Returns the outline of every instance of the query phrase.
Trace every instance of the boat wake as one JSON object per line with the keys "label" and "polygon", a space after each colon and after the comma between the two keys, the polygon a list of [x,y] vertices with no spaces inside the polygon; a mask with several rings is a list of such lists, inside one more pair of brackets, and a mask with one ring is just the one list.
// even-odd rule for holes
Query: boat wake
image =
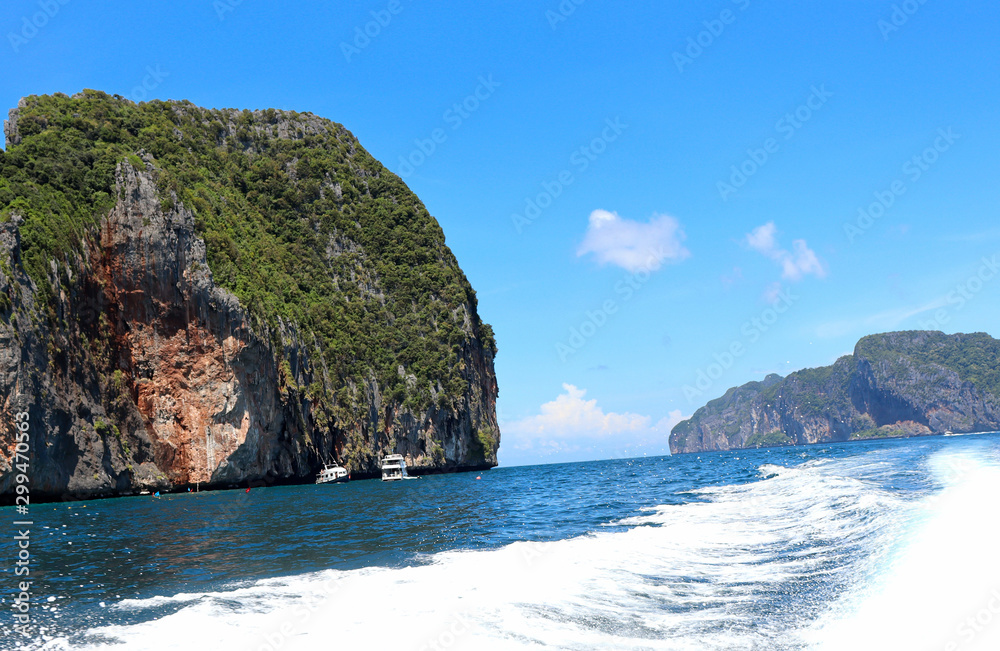
{"label": "boat wake", "polygon": [[997,553],[996,496],[1000,495],[1000,461],[995,456],[964,453],[940,453],[930,458],[929,473],[943,489],[920,502],[913,527],[883,570],[871,582],[860,584],[846,594],[805,636],[812,648],[825,651],[845,649],[925,649],[939,651],[1000,650],[1000,557]]}
{"label": "boat wake", "polygon": [[122,601],[109,607],[148,618],[139,624],[96,627],[69,638],[39,640],[37,648],[56,650],[105,649],[229,649],[269,651],[361,645],[415,649],[668,649],[672,650],[877,649],[997,649],[1000,625],[970,634],[962,618],[988,612],[1000,581],[991,527],[994,496],[1000,494],[1000,464],[975,452],[927,457],[919,471],[928,483],[927,491],[900,491],[892,483],[898,465],[878,451],[857,457],[809,462],[793,467],[761,466],[759,481],[700,489],[691,503],[658,507],[616,523],[628,527],[555,542],[517,542],[496,550],[437,553],[420,566],[330,571],[263,581],[226,591]]}

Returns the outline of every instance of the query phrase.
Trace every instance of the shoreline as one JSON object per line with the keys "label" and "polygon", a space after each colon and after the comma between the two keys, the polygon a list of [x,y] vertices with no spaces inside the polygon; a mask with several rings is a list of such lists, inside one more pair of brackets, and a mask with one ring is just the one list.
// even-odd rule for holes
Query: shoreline
{"label": "shoreline", "polygon": [[838,440],[818,441],[814,443],[751,447],[743,447],[723,449],[683,451],[671,451],[671,456],[681,456],[695,454],[699,454],[762,450],[771,449],[800,448],[824,445],[862,443],[889,440],[899,440],[929,438],[935,437],[948,438],[963,437],[977,435],[1000,434],[1000,430],[987,430],[971,432],[946,434],[942,432],[934,432],[927,434],[921,434],[905,436],[881,436],[865,438]]}
{"label": "shoreline", "polygon": [[[240,484],[227,483],[211,484],[183,484],[166,488],[151,487],[120,492],[110,491],[52,493],[36,489],[32,490],[32,504],[47,504],[65,502],[76,502],[133,497],[151,497],[152,493],[159,492],[162,496],[180,494],[196,493],[211,492],[234,491],[284,486],[315,485],[315,475],[307,477],[294,477],[271,480],[248,480]],[[406,468],[411,476],[424,476],[480,472],[490,470],[496,466],[488,464],[479,464],[445,468]],[[362,481],[382,478],[380,473],[362,472],[356,474],[352,473],[351,481]],[[0,508],[14,506],[16,494],[0,494]],[[141,494],[138,490],[148,490],[150,494]]]}

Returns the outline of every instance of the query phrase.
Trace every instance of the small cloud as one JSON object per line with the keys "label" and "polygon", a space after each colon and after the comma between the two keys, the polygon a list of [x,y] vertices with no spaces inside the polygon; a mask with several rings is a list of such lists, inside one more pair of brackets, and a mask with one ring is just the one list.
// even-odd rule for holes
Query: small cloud
{"label": "small cloud", "polygon": [[779,250],[775,237],[776,231],[776,227],[772,221],[756,228],[744,237],[747,244],[751,248],[771,257],[775,252]]}
{"label": "small cloud", "polygon": [[592,253],[600,264],[614,264],[631,272],[657,270],[662,264],[680,262],[690,256],[690,251],[682,245],[686,237],[678,221],[672,217],[664,215],[655,215],[646,223],[623,219],[616,213],[603,210],[596,210],[591,213],[586,234],[577,252],[578,257]]}
{"label": "small cloud", "polygon": [[515,421],[501,419],[500,428],[503,434],[503,443],[500,450],[502,463],[515,465],[617,458],[649,454],[658,455],[671,453],[668,443],[671,428],[686,418],[678,408],[654,423],[652,418],[640,414],[607,412],[599,407],[596,400],[586,400],[586,391],[571,384],[564,384],[562,393],[553,400],[542,405],[537,414]]}
{"label": "small cloud", "polygon": [[788,251],[780,246],[777,240],[777,231],[774,222],[769,222],[756,228],[745,237],[744,241],[750,248],[775,261],[782,267],[782,278],[793,281],[801,280],[805,276],[811,274],[821,278],[826,276],[826,270],[813,250],[809,248],[804,238],[792,241],[792,250]]}
{"label": "small cloud", "polygon": [[728,274],[723,274],[721,277],[722,284],[727,289],[743,279],[743,273],[741,267],[733,267],[732,272]]}
{"label": "small cloud", "polygon": [[659,420],[653,428],[654,431],[668,435],[675,426],[687,418],[683,415],[682,411],[678,409],[670,412],[668,416]]}
{"label": "small cloud", "polygon": [[519,432],[550,437],[564,437],[571,436],[595,438],[642,430],[649,427],[650,417],[629,413],[618,414],[613,412],[605,413],[597,404],[597,399],[585,400],[586,391],[570,384],[563,384],[564,393],[560,395],[553,401],[541,405],[539,414],[514,423],[510,426]]}
{"label": "small cloud", "polygon": [[539,413],[517,421],[505,421],[501,423],[504,462],[529,463],[558,460],[578,460],[627,456],[640,453],[664,454],[668,452],[667,440],[671,429],[685,418],[680,410],[674,410],[654,424],[651,417],[629,412],[619,413],[603,411],[595,399],[586,400],[586,391],[571,384],[563,384],[563,392],[553,400],[540,406]]}

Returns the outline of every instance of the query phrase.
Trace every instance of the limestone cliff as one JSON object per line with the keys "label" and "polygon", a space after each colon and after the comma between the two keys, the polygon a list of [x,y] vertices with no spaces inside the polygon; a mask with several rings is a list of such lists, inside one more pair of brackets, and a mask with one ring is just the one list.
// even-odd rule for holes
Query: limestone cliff
{"label": "limestone cliff", "polygon": [[844,356],[831,366],[795,372],[784,378],[776,375],[732,389],[700,409],[690,419],[676,425],[670,436],[671,451],[679,453],[879,438],[1000,430],[1000,342],[983,333],[946,335],[942,333],[917,331],[873,335],[859,340],[853,355]]}
{"label": "limestone cliff", "polygon": [[[344,128],[304,113],[209,111],[182,102],[139,105],[90,91],[75,97],[27,98],[6,124],[8,149],[0,158],[0,466],[0,497],[13,493],[14,412],[29,412],[32,499],[128,494],[140,490],[308,481],[325,461],[339,460],[357,477],[377,474],[379,458],[398,451],[417,473],[495,466],[499,438],[492,330],[479,320],[474,294],[445,245],[438,226],[401,182],[366,153]],[[416,244],[394,248],[374,235],[385,229]],[[48,138],[75,138],[79,161]],[[383,204],[403,205],[387,228]],[[313,150],[335,150],[333,159],[318,155],[304,167]],[[268,176],[254,179],[254,168],[266,168]]]}

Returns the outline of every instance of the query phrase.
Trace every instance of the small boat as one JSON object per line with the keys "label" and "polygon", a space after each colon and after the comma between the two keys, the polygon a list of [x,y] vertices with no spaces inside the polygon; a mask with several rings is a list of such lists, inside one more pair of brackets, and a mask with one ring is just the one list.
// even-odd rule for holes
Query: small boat
{"label": "small boat", "polygon": [[381,462],[382,478],[383,481],[394,481],[403,480],[416,479],[419,477],[412,477],[407,474],[405,461],[403,456],[398,454],[387,455]]}
{"label": "small boat", "polygon": [[318,473],[316,479],[316,484],[333,483],[343,483],[349,481],[349,474],[346,469],[337,464],[330,465],[325,463],[323,469]]}

